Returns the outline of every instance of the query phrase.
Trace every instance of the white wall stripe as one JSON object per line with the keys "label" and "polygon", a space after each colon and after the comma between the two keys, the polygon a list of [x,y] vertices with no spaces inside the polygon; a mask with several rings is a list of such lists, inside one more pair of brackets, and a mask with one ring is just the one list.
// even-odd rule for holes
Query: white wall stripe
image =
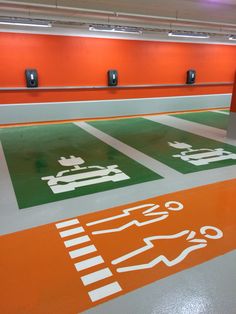
{"label": "white wall stripe", "polygon": [[59,223],[56,224],[56,228],[59,229],[70,226],[77,224],[79,224],[79,220],[77,219],[73,219],[71,220],[70,220]]}
{"label": "white wall stripe", "polygon": [[89,237],[87,236],[83,236],[81,237],[75,238],[70,240],[64,241],[64,243],[67,248],[70,247],[81,244],[91,241]]}
{"label": "white wall stripe", "polygon": [[93,245],[89,245],[91,246],[88,246],[75,250],[69,252],[69,254],[72,259],[75,258],[83,256],[90,253],[95,252],[97,251],[96,247]]}
{"label": "white wall stripe", "polygon": [[92,258],[91,258],[74,264],[77,270],[77,271],[81,271],[97,265],[104,263],[104,261],[102,257],[101,256],[97,256]]}
{"label": "white wall stripe", "polygon": [[123,290],[122,289],[117,281],[97,289],[89,292],[89,295],[93,303],[99,300],[114,294],[119,292]]}
{"label": "white wall stripe", "polygon": [[70,230],[63,231],[59,233],[62,238],[77,234],[84,232],[84,228],[82,227],[77,227],[79,228],[68,229]]}
{"label": "white wall stripe", "polygon": [[112,276],[113,275],[109,268],[105,268],[100,270],[89,274],[81,277],[81,279],[84,285],[86,286],[88,285],[104,279]]}

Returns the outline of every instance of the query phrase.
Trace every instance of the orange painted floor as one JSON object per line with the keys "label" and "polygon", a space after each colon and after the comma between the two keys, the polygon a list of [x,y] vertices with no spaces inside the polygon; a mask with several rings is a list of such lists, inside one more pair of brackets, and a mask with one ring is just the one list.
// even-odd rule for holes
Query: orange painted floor
{"label": "orange painted floor", "polygon": [[[185,191],[169,194],[139,202],[73,218],[0,237],[2,258],[0,262],[2,272],[1,279],[4,284],[1,287],[1,313],[77,313],[146,285],[234,250],[236,246],[236,225],[235,194],[236,180],[230,180]],[[14,294],[14,302],[10,301]]]}

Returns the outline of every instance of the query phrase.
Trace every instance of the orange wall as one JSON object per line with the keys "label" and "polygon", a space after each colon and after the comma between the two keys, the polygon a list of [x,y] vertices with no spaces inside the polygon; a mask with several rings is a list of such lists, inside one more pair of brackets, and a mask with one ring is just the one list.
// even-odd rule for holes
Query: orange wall
{"label": "orange wall", "polygon": [[[186,70],[193,68],[197,70],[197,82],[229,82],[233,81],[236,64],[236,47],[232,46],[222,45],[175,43],[126,40],[103,39],[78,37],[9,33],[0,33],[0,87],[14,87],[25,86],[24,70],[29,67],[38,69],[40,86],[103,85],[107,85],[107,69],[114,68],[119,71],[119,85],[140,84],[152,84],[185,83]],[[86,100],[150,97],[218,93],[229,93],[233,90],[231,86],[204,87],[190,87],[176,88],[155,88],[111,90],[83,91],[42,91],[0,92],[0,103],[12,103]]]}

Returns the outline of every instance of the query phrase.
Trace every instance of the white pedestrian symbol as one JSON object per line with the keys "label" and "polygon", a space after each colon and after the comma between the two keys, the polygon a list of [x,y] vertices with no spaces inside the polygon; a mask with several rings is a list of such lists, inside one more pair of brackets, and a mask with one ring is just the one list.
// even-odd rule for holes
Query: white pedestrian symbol
{"label": "white pedestrian symbol", "polygon": [[181,154],[173,155],[173,157],[177,157],[192,164],[196,166],[208,165],[209,163],[216,162],[224,160],[235,160],[236,158],[236,154],[226,151],[222,148],[212,149],[202,148],[204,149],[192,149],[192,146],[188,144],[175,141],[174,143],[169,142],[168,145],[177,149],[183,150],[185,150],[179,153]]}
{"label": "white pedestrian symbol", "polygon": [[70,156],[70,158],[61,157],[58,161],[61,166],[66,167],[74,167],[70,169],[58,172],[56,176],[52,176],[42,177],[41,179],[46,181],[53,192],[55,194],[72,191],[79,187],[82,187],[111,181],[114,182],[130,179],[130,177],[128,176],[119,169],[118,170],[118,165],[112,165],[105,167],[97,166],[79,167],[86,162],[82,158],[81,157]]}
{"label": "white pedestrian symbol", "polygon": [[[200,228],[201,237],[196,237],[196,232],[189,230],[185,230],[175,234],[167,235],[161,235],[148,237],[143,239],[145,245],[140,248],[118,258],[112,261],[112,264],[115,265],[119,264],[127,260],[133,259],[134,263],[129,266],[121,267],[117,268],[117,272],[126,272],[153,268],[153,267],[162,262],[167,266],[171,267],[181,262],[192,252],[206,247],[208,243],[207,239],[213,239],[217,240],[223,237],[223,232],[219,229],[213,226],[205,226]],[[135,264],[135,257],[143,253],[151,250],[155,251],[155,247],[156,241],[177,239],[182,237],[182,239],[191,245],[186,248],[175,258],[171,260],[164,255],[159,255],[154,258],[146,263],[142,264]]]}
{"label": "white pedestrian symbol", "polygon": [[[165,203],[165,211],[156,211],[160,206],[156,204],[147,204],[141,205],[123,210],[123,213],[118,215],[113,216],[103,219],[88,223],[87,222],[87,226],[92,226],[112,221],[116,221],[125,217],[130,217],[131,221],[127,223],[121,225],[115,228],[109,229],[105,229],[91,232],[95,235],[109,233],[113,233],[122,231],[132,226],[140,227],[160,221],[168,218],[171,211],[181,211],[184,207],[182,203],[174,201],[170,201]],[[141,209],[142,221],[136,219],[132,219],[135,214]]]}

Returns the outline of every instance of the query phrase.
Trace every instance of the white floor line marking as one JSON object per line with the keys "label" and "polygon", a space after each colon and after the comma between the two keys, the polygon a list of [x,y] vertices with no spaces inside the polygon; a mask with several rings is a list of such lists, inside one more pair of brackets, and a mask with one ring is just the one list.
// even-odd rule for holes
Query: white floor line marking
{"label": "white floor line marking", "polygon": [[92,258],[91,258],[74,264],[77,270],[77,271],[81,271],[97,265],[104,263],[104,261],[102,257],[101,256],[97,256]]}
{"label": "white floor line marking", "polygon": [[110,221],[125,217],[129,216],[131,215],[133,211],[140,209],[144,209],[150,207],[150,211],[154,211],[156,209],[160,207],[160,205],[154,204],[145,204],[130,208],[128,208],[124,209],[122,214],[117,215],[113,216],[103,219],[91,222],[86,224],[87,226],[91,226],[99,224]]}
{"label": "white floor line marking", "polygon": [[123,154],[134,160],[149,169],[156,173],[165,178],[169,177],[173,178],[174,177],[182,177],[183,175],[177,171],[173,169],[151,157],[128,145],[117,139],[84,122],[75,122],[74,124],[78,126],[87,132],[91,134],[110,146],[114,148]]}
{"label": "white floor line marking", "polygon": [[218,110],[213,110],[210,112],[221,113],[219,114],[229,115],[229,112],[222,111]]}
{"label": "white floor line marking", "polygon": [[75,228],[67,230],[60,232],[59,233],[62,238],[77,234],[84,232],[84,228],[82,227],[79,227]]}
{"label": "white floor line marking", "polygon": [[91,298],[92,302],[95,302],[99,300],[114,294],[119,292],[123,290],[122,289],[117,281],[107,285],[92,291],[91,291],[88,293],[90,298]]}
{"label": "white floor line marking", "polygon": [[85,235],[87,236],[84,236],[76,238],[70,240],[64,241],[64,243],[67,248],[70,247],[81,244],[91,241],[92,240],[88,237],[90,236]]}
{"label": "white floor line marking", "polygon": [[[87,292],[92,302],[95,302],[99,300],[119,292],[123,290],[122,289],[117,281],[109,284],[88,292]],[[86,286],[113,276],[113,274],[109,268],[106,267],[99,270],[80,277],[83,284]],[[78,272],[88,269],[101,264],[106,263],[100,254],[96,256],[73,264]],[[93,244],[77,249],[68,252],[72,259],[84,256],[90,253],[97,252],[97,248]],[[78,244],[85,243],[92,240],[86,235],[84,236],[65,241],[63,242],[67,248],[74,246]],[[61,237],[63,237],[81,232],[81,230],[85,231],[82,227],[78,227],[61,232],[59,232]],[[72,220],[61,222],[63,223],[57,223],[56,227],[60,229],[61,228],[79,223],[78,219],[72,219]]]}
{"label": "white floor line marking", "polygon": [[75,258],[83,256],[93,252],[96,252],[97,250],[95,246],[93,245],[89,245],[91,246],[88,246],[75,250],[69,252],[69,254],[72,259]]}
{"label": "white floor line marking", "polygon": [[70,220],[62,222],[56,224],[56,228],[59,229],[66,227],[68,227],[74,225],[79,224],[79,220],[77,219],[74,219]]}
{"label": "white floor line marking", "polygon": [[146,116],[145,119],[155,122],[184,131],[190,133],[210,139],[223,143],[226,143],[231,145],[236,146],[236,140],[232,140],[226,137],[227,133],[227,131],[213,127],[207,126],[199,123],[193,122],[188,121],[183,119],[171,116]]}
{"label": "white floor line marking", "polygon": [[81,279],[84,285],[86,286],[91,284],[102,280],[109,277],[113,276],[113,275],[109,268],[105,268],[100,270],[89,274],[81,277]]}
{"label": "white floor line marking", "polygon": [[[158,222],[168,218],[169,217],[169,213],[166,209],[177,211],[181,210],[185,207],[180,203],[175,201],[169,201],[171,202],[166,202],[165,207],[166,210],[154,211],[159,208],[160,208],[160,205],[156,204],[145,204],[123,210],[123,214],[117,215],[100,220],[89,223],[86,225],[89,226],[94,225],[113,220],[118,219],[129,216],[132,216],[128,218],[132,221],[126,223],[122,225],[122,221],[118,224],[121,225],[115,228],[111,229],[105,229],[93,231],[92,234],[95,235],[109,233],[119,232],[128,228],[135,225],[135,226],[140,227],[150,224]],[[142,213],[143,217],[141,221],[140,221],[136,219],[133,219],[132,213],[136,210],[140,209],[143,208]],[[174,206],[178,205],[177,207],[171,207],[171,203]],[[142,221],[144,219],[145,217],[145,221]]]}

